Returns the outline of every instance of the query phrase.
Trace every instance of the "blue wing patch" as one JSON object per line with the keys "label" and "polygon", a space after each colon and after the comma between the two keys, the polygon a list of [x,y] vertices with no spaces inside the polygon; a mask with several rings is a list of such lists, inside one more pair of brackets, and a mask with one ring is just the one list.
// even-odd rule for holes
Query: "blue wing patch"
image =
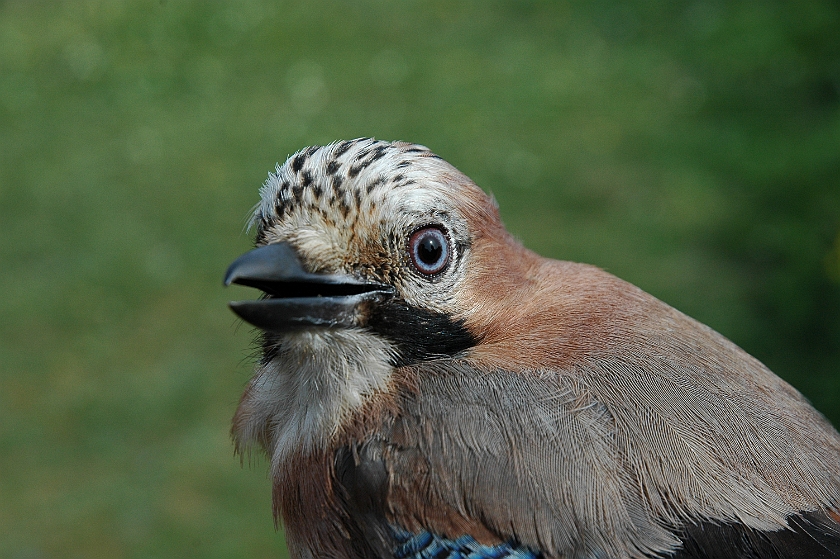
{"label": "blue wing patch", "polygon": [[395,538],[398,543],[394,551],[394,559],[540,559],[541,555],[521,546],[511,542],[490,546],[480,544],[469,536],[463,536],[455,540],[446,539],[427,532],[414,534],[394,527]]}

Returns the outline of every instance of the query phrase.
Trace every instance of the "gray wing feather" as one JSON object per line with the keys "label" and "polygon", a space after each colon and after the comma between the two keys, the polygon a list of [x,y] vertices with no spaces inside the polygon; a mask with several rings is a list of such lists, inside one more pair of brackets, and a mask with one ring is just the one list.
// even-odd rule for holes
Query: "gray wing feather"
{"label": "gray wing feather", "polygon": [[[385,459],[393,475],[388,499],[395,517],[455,530],[452,516],[479,520],[502,539],[512,538],[552,556],[577,557],[642,557],[672,552],[680,547],[679,528],[693,521],[736,522],[754,530],[780,530],[793,514],[834,507],[840,495],[840,443],[836,432],[795,390],[718,334],[698,325],[682,341],[645,339],[646,347],[662,347],[663,351],[635,351],[631,341],[610,354],[592,355],[564,371],[481,371],[458,359],[429,362],[418,368],[416,390],[405,393],[401,414],[385,438],[394,442]],[[441,507],[454,512],[443,519]]]}

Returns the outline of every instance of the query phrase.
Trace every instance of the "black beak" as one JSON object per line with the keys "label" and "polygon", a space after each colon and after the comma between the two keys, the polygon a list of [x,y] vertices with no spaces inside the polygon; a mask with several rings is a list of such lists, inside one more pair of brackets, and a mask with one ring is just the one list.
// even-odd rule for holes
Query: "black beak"
{"label": "black beak", "polygon": [[286,243],[275,243],[258,248],[242,255],[229,266],[224,279],[225,286],[233,283],[258,288],[267,295],[264,299],[229,302],[230,308],[244,320],[264,330],[275,332],[285,332],[314,326],[329,327],[364,327],[370,306],[383,301],[393,294],[393,289],[385,285],[363,281],[351,276],[339,275],[313,274],[304,270],[294,249]]}

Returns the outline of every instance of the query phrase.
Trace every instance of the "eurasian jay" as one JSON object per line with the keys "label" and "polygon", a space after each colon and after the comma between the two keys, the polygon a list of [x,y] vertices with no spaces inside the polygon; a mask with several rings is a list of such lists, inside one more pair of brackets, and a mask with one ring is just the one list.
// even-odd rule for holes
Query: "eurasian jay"
{"label": "eurasian jay", "polygon": [[637,288],[593,266],[545,259],[524,248],[504,229],[495,202],[459,171],[423,146],[361,139],[300,150],[267,178],[253,218],[257,247],[232,263],[224,281],[262,289],[264,298],[230,303],[235,314],[262,330],[262,356],[236,410],[232,430],[238,452],[261,446],[270,459],[275,517],[283,520],[289,549],[294,558],[558,558],[571,559],[840,557],[840,435],[802,395],[724,337]]}

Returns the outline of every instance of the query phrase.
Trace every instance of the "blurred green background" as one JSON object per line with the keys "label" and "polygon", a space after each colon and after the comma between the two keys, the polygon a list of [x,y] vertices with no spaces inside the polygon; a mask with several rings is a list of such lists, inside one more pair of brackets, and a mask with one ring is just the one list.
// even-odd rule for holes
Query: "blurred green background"
{"label": "blurred green background", "polygon": [[221,289],[226,265],[251,245],[243,226],[267,172],[300,147],[360,136],[409,140],[427,145],[497,197],[507,226],[528,246],[548,256],[594,263],[638,285],[730,337],[804,392],[837,425],[840,419],[840,3],[829,1],[374,2],[59,1],[0,1],[0,558],[281,557],[286,549],[273,527],[265,460],[241,467],[228,438],[229,419],[251,370],[251,333],[226,308],[226,300],[254,296],[244,288]]}

